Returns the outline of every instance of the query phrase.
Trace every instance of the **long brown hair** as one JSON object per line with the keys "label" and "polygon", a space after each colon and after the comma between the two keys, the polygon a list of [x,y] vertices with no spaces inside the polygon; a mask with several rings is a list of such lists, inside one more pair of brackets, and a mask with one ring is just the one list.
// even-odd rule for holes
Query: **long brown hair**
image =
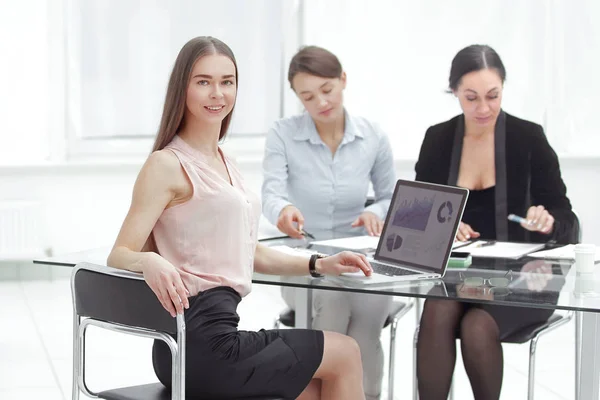
{"label": "long brown hair", "polygon": [[[215,54],[227,56],[233,63],[235,67],[235,84],[237,90],[238,82],[238,70],[236,61],[232,50],[223,42],[213,37],[207,36],[200,36],[192,39],[185,44],[180,51],[176,59],[169,81],[161,120],[159,130],[152,151],[162,150],[170,142],[182,126],[186,102],[186,95],[192,69],[196,61],[202,57]],[[233,107],[231,111],[222,121],[219,138],[221,141],[225,136],[230,124],[233,112]]]}

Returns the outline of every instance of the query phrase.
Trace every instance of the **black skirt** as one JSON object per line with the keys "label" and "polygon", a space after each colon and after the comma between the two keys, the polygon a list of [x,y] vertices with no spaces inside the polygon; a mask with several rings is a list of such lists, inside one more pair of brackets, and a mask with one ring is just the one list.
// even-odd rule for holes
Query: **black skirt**
{"label": "black skirt", "polygon": [[[485,311],[491,315],[497,324],[499,329],[499,338],[501,341],[515,333],[525,328],[534,324],[546,322],[551,317],[554,312],[552,309],[526,308],[510,306],[469,303],[465,303],[465,312],[471,308],[479,308]],[[456,335],[459,336],[459,331]]]}
{"label": "black skirt", "polygon": [[[186,395],[214,399],[239,399],[256,396],[272,396],[293,399],[299,396],[311,380],[322,360],[324,345],[324,337],[321,331],[300,329],[280,330],[261,330],[257,332],[238,331],[239,316],[236,311],[241,298],[237,292],[229,287],[218,287],[200,293],[196,296],[189,298],[190,306],[185,312],[186,332]],[[153,365],[158,379],[167,387],[171,387],[171,352],[164,342],[156,340],[153,347]]]}

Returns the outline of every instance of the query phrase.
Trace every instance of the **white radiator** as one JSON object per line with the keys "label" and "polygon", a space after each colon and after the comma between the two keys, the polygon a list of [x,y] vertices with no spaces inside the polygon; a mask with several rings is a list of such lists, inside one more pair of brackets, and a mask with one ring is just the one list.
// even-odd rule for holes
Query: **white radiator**
{"label": "white radiator", "polygon": [[32,201],[0,201],[0,261],[13,260],[30,260],[44,255],[43,230],[41,203]]}

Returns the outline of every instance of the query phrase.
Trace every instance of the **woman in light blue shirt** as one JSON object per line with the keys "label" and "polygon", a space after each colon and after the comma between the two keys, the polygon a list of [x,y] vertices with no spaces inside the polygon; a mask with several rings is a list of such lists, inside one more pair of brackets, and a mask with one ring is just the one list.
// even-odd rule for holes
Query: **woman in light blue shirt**
{"label": "woman in light blue shirt", "polygon": [[[289,67],[288,80],[307,111],[302,114],[277,121],[267,135],[263,167],[264,179],[262,188],[263,212],[267,219],[288,236],[302,238],[302,230],[340,230],[363,229],[370,235],[380,235],[396,181],[391,147],[387,135],[374,124],[363,118],[350,115],[343,107],[343,92],[346,86],[346,74],[336,56],[321,47],[309,46],[302,49],[293,57]],[[365,395],[367,399],[379,399],[383,372],[383,353],[379,337],[390,308],[391,297],[318,290],[314,292],[313,328],[339,332],[354,337],[360,345],[363,361]],[[283,296],[293,309],[293,288],[283,288]],[[365,207],[370,182],[375,195],[374,203]]]}

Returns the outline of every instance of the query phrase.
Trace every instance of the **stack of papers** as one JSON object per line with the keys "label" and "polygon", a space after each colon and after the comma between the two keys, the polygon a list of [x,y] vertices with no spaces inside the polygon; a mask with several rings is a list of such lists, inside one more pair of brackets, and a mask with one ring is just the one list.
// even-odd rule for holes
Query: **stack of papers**
{"label": "stack of papers", "polygon": [[502,242],[496,242],[492,245],[484,246],[487,242],[483,240],[479,240],[469,245],[461,247],[458,251],[465,252],[469,252],[474,257],[506,258],[516,259],[541,249],[546,245],[537,243],[524,243]]}
{"label": "stack of papers", "polygon": [[[575,245],[572,244],[552,249],[549,250],[539,251],[528,255],[537,258],[551,259],[560,260],[575,260],[575,255],[574,251]],[[595,262],[600,262],[600,247],[596,249]]]}

